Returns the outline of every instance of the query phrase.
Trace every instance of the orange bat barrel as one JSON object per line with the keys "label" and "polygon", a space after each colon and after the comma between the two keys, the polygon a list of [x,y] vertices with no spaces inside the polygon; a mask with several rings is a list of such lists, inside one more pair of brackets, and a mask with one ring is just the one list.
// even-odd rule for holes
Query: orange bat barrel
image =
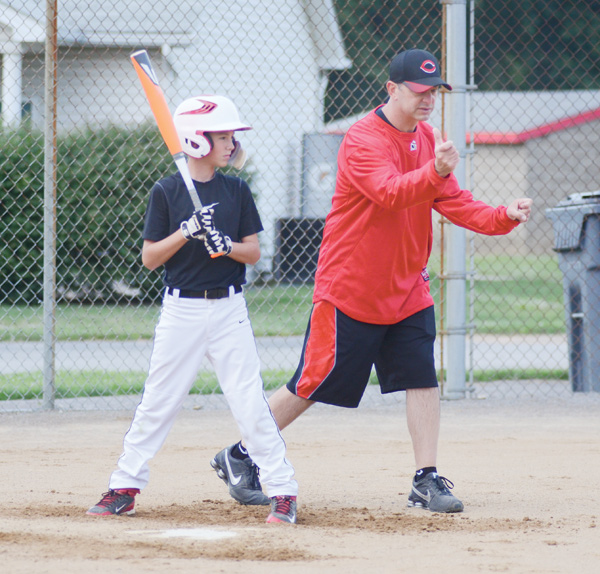
{"label": "orange bat barrel", "polygon": [[167,102],[146,50],[142,50],[133,53],[130,57],[140,80],[150,106],[161,134],[171,154],[175,155],[182,152],[182,148],[172,118]]}

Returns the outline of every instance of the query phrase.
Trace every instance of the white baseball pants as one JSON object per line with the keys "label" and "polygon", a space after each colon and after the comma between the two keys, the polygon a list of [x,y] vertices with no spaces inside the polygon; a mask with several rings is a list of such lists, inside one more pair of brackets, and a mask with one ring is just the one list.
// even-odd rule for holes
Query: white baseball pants
{"label": "white baseball pants", "polygon": [[130,428],[124,437],[124,450],[109,481],[109,489],[130,488],[145,488],[149,479],[149,462],[161,448],[196,378],[205,355],[214,367],[220,385],[250,456],[260,469],[261,481],[270,497],[281,495],[297,495],[298,483],[293,479],[294,469],[285,456],[285,444],[270,410],[263,390],[258,353],[243,294],[234,294],[232,286],[229,297],[215,300],[180,298],[176,295],[165,294],[160,317],[156,330],[149,371],[141,401],[137,408]]}

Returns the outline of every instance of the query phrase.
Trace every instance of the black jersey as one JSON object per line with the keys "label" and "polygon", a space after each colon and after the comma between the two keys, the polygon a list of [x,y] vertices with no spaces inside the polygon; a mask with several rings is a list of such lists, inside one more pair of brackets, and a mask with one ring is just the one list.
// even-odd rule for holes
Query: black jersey
{"label": "black jersey", "polygon": [[[191,239],[165,263],[164,282],[165,286],[194,291],[217,288],[225,288],[231,285],[242,285],[245,281],[245,265],[225,256],[212,259],[208,253],[203,241]],[[216,228],[227,235],[235,242],[239,242],[243,238],[262,231],[263,227],[249,187],[242,179],[217,173],[212,180],[206,183],[194,182],[201,201],[204,206],[215,203],[213,220]],[[143,240],[160,241],[178,230],[182,221],[189,219],[194,211],[193,204],[182,177],[177,173],[158,181],[151,190],[150,197],[146,211],[143,235]]]}

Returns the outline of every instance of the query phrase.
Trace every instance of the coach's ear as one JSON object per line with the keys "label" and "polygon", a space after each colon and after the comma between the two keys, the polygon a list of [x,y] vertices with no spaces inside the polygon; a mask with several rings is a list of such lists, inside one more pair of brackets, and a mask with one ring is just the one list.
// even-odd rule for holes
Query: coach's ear
{"label": "coach's ear", "polygon": [[390,100],[397,100],[400,94],[400,86],[394,82],[390,81],[389,80],[386,84],[386,89]]}

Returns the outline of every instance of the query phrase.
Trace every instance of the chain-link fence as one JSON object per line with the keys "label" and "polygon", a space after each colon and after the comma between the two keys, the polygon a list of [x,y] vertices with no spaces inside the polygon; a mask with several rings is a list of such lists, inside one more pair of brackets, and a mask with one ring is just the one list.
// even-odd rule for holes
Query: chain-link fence
{"label": "chain-link fence", "polygon": [[[322,230],[335,184],[337,150],[347,127],[384,100],[389,60],[401,49],[420,46],[445,58],[445,4],[436,1],[294,0],[231,2],[141,0],[61,1],[56,22],[56,191],[53,211],[54,238],[43,232],[48,218],[48,86],[46,49],[53,27],[45,3],[34,0],[0,0],[1,105],[0,160],[0,411],[59,406],[63,408],[122,408],[137,402],[144,384],[161,297],[161,273],[147,271],[141,264],[141,233],[148,192],[155,181],[174,170],[128,56],[137,49],[147,48],[172,110],[185,98],[205,92],[230,96],[253,129],[240,136],[251,157],[242,174],[253,190],[265,229],[261,236],[262,260],[248,271],[246,294],[268,389],[285,383],[296,367],[311,305],[312,285]],[[570,393],[569,356],[583,345],[586,320],[579,308],[581,323],[566,329],[561,270],[555,253],[553,227],[545,212],[570,194],[596,190],[600,173],[596,124],[600,116],[599,44],[594,40],[600,8],[599,2],[480,2],[467,3],[471,32],[467,59],[472,83],[479,87],[469,95],[468,185],[476,197],[497,206],[528,195],[536,201],[532,220],[506,237],[473,237],[469,243],[468,304],[468,389],[476,396],[514,396],[540,390],[548,394]],[[444,227],[434,218],[436,243],[429,269],[441,330],[437,350],[438,366],[445,366],[443,320],[449,302],[444,297]],[[44,256],[49,244],[56,249],[55,306],[44,299]],[[218,384],[207,363],[190,396],[219,401]],[[444,97],[429,122],[444,127]],[[576,258],[580,244],[570,247]]]}

